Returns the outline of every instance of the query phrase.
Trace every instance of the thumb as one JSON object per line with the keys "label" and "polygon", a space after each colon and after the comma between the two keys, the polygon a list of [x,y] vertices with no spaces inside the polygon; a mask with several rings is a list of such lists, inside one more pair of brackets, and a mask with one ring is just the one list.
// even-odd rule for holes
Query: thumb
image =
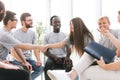
{"label": "thumb", "polygon": [[100,60],[103,60],[103,57],[101,55]]}

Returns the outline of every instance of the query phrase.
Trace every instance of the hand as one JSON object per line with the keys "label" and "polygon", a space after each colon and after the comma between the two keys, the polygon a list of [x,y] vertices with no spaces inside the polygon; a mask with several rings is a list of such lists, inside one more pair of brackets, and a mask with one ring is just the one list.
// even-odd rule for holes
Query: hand
{"label": "hand", "polygon": [[5,63],[9,63],[9,61],[7,60],[5,60],[1,62]]}
{"label": "hand", "polygon": [[36,66],[41,66],[42,63],[39,61],[37,61],[36,64]]}
{"label": "hand", "polygon": [[57,64],[62,64],[62,59],[58,57],[55,57],[54,59]]}
{"label": "hand", "polygon": [[70,68],[72,64],[72,60],[68,57],[65,57],[64,64],[68,65]]}
{"label": "hand", "polygon": [[44,53],[47,51],[48,47],[48,45],[42,46],[44,45],[40,45],[40,50]]}
{"label": "hand", "polygon": [[108,37],[112,34],[109,32],[110,31],[106,29],[102,27],[103,28],[97,29],[97,30],[105,36]]}
{"label": "hand", "polygon": [[116,52],[116,56],[119,57],[120,57],[120,49],[117,49]]}
{"label": "hand", "polygon": [[101,57],[100,60],[97,61],[98,65],[101,67],[102,67],[106,64],[105,63],[103,59],[103,57]]}
{"label": "hand", "polygon": [[27,61],[26,63],[22,65],[26,66],[29,71],[32,71],[32,68],[31,63],[30,65]]}

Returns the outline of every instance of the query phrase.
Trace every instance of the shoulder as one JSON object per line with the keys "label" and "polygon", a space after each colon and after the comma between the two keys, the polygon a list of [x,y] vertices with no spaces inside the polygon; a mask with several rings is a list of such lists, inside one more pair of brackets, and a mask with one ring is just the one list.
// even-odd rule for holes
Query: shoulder
{"label": "shoulder", "polygon": [[110,32],[115,36],[116,35],[120,36],[120,29],[111,29]]}
{"label": "shoulder", "polygon": [[15,34],[20,32],[20,29],[16,29],[11,33]]}
{"label": "shoulder", "polygon": [[37,34],[37,32],[31,29],[28,29],[27,33],[28,35],[32,35],[36,36]]}
{"label": "shoulder", "polygon": [[45,34],[46,37],[51,35],[52,37],[53,33],[54,32],[50,32]]}
{"label": "shoulder", "polygon": [[113,33],[120,32],[120,29],[110,29],[110,32]]}
{"label": "shoulder", "polygon": [[2,39],[6,37],[9,37],[10,33],[7,31],[1,28],[0,31],[0,39]]}
{"label": "shoulder", "polygon": [[68,34],[64,32],[60,32],[61,35],[65,36],[69,35]]}
{"label": "shoulder", "polygon": [[32,29],[32,28],[27,30],[30,32],[35,33],[34,29],[33,31]]}

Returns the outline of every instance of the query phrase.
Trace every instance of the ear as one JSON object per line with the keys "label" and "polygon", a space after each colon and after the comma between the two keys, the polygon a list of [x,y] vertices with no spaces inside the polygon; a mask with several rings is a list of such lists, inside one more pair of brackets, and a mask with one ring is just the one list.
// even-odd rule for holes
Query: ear
{"label": "ear", "polygon": [[25,23],[25,21],[21,21],[21,24],[24,25]]}
{"label": "ear", "polygon": [[4,10],[1,10],[0,13],[4,13]]}
{"label": "ear", "polygon": [[7,23],[10,24],[11,24],[12,21],[10,20],[9,19]]}

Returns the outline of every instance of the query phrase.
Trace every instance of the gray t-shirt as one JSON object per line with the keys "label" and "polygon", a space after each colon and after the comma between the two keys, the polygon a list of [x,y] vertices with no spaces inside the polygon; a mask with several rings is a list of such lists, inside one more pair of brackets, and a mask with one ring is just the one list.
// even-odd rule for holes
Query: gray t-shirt
{"label": "gray t-shirt", "polygon": [[[30,29],[27,30],[27,32],[24,32],[20,29],[18,29],[13,32],[14,37],[23,43],[25,43],[36,44],[36,36],[35,32]],[[32,56],[32,52],[29,50],[23,50],[23,53],[26,59],[29,58],[33,57]]]}
{"label": "gray t-shirt", "polygon": [[11,33],[9,32],[4,28],[4,27],[0,29],[0,59],[5,60],[8,54],[9,54],[9,50],[14,47],[21,42],[19,42],[19,41],[15,39]]}
{"label": "gray t-shirt", "polygon": [[[116,51],[116,48],[113,44],[110,39],[109,39],[103,35],[101,34],[99,41],[99,43],[108,48],[114,51]],[[119,40],[120,40],[120,30],[118,29],[114,29],[110,30],[110,32],[111,33]]]}
{"label": "gray t-shirt", "polygon": [[[51,32],[52,33],[48,33],[44,38],[44,40],[43,44],[45,45],[46,44],[57,43],[65,39],[66,38],[66,34],[62,32],[57,33]],[[51,54],[53,54],[57,56],[58,57],[66,57],[67,54],[65,46],[64,47],[58,48],[50,49]]]}

